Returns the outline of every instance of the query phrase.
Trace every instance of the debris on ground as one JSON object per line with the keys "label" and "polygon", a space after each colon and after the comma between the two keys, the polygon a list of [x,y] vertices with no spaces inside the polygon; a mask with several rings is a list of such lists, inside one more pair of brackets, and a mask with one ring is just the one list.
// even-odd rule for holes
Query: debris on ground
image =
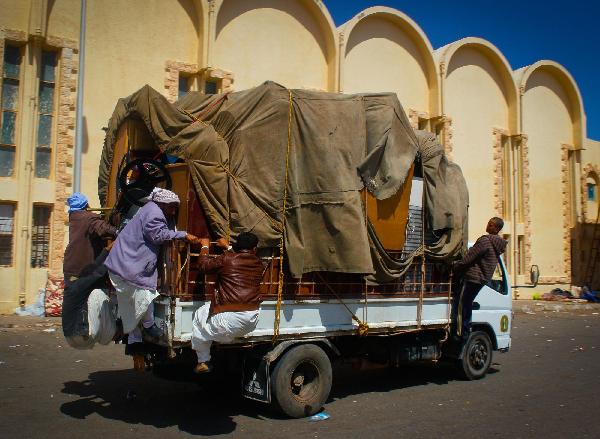
{"label": "debris on ground", "polygon": [[308,418],[308,420],[313,422],[315,421],[319,421],[326,420],[330,418],[329,414],[323,411]]}
{"label": "debris on ground", "polygon": [[592,291],[588,289],[588,288],[584,286],[581,291],[581,298],[584,299],[589,302],[596,303],[600,303],[600,292],[596,291]]}
{"label": "debris on ground", "polygon": [[30,305],[26,306],[22,306],[15,309],[15,314],[22,316],[32,316],[43,317],[45,314],[45,310],[44,306],[45,302],[45,291],[43,288],[38,291],[38,296],[36,302]]}

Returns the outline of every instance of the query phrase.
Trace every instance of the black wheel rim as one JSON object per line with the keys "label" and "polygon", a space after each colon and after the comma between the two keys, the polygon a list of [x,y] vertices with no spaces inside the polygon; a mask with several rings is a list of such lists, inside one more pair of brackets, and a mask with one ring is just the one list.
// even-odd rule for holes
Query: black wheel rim
{"label": "black wheel rim", "polygon": [[472,369],[476,371],[480,371],[485,370],[488,362],[489,353],[487,345],[480,339],[473,342],[469,350],[469,364]]}
{"label": "black wheel rim", "polygon": [[317,395],[320,383],[320,375],[318,367],[312,361],[303,361],[295,367],[290,376],[290,381],[289,381],[291,393],[296,400],[304,403],[312,400]]}

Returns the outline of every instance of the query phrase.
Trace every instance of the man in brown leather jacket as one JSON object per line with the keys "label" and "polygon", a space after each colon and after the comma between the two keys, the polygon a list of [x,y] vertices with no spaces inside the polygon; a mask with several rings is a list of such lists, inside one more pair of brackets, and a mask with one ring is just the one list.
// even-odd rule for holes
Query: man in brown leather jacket
{"label": "man in brown leather jacket", "polygon": [[[218,289],[215,294],[214,302],[206,304],[197,310],[194,315],[192,341],[192,347],[197,351],[198,363],[194,370],[197,374],[211,371],[210,358],[210,349],[213,341],[227,343],[254,330],[257,324],[261,297],[259,289],[264,270],[263,264],[256,255],[256,247],[258,243],[258,239],[253,233],[245,232],[239,235],[233,247],[233,251],[228,250],[216,257],[209,257],[209,239],[200,239],[202,245],[199,261],[199,268],[203,273],[217,273],[217,281],[216,285]],[[227,249],[228,245],[224,239],[220,239],[216,244]]]}

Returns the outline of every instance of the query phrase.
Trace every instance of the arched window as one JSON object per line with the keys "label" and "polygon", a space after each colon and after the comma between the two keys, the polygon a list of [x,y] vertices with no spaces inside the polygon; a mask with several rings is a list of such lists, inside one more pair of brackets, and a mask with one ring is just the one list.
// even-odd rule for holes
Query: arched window
{"label": "arched window", "polygon": [[586,220],[591,221],[596,221],[598,214],[598,195],[598,187],[599,179],[597,173],[593,172],[589,172],[586,178],[585,197],[585,201],[587,205],[586,212],[587,210]]}
{"label": "arched window", "polygon": [[588,177],[586,185],[587,193],[587,200],[590,201],[597,201],[597,186],[596,181],[592,178]]}

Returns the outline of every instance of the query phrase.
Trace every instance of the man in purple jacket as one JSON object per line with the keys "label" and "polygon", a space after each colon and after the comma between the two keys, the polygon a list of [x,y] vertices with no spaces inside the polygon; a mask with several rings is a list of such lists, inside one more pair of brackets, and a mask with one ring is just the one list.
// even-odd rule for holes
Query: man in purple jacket
{"label": "man in purple jacket", "polygon": [[[167,218],[172,219],[177,211],[179,199],[175,193],[165,189],[155,188],[149,197],[149,201],[142,207],[119,234],[105,263],[109,272],[109,278],[117,293],[119,316],[122,320],[124,333],[128,334],[128,344],[142,342],[142,332],[145,338],[155,342],[163,336],[162,331],[155,325],[153,300],[159,295],[157,291],[157,261],[161,244],[166,241],[180,239],[193,243],[197,242],[198,238],[183,231],[175,231],[169,225]],[[142,331],[137,326],[142,322]]]}
{"label": "man in purple jacket", "polygon": [[464,258],[454,266],[455,270],[464,272],[463,279],[464,283],[458,306],[457,317],[457,329],[458,335],[464,338],[469,337],[472,315],[472,309],[474,300],[481,289],[485,284],[491,280],[500,256],[506,249],[507,242],[502,238],[498,234],[504,226],[504,222],[501,218],[493,217],[488,222],[486,229],[487,235],[482,235],[469,250]]}

